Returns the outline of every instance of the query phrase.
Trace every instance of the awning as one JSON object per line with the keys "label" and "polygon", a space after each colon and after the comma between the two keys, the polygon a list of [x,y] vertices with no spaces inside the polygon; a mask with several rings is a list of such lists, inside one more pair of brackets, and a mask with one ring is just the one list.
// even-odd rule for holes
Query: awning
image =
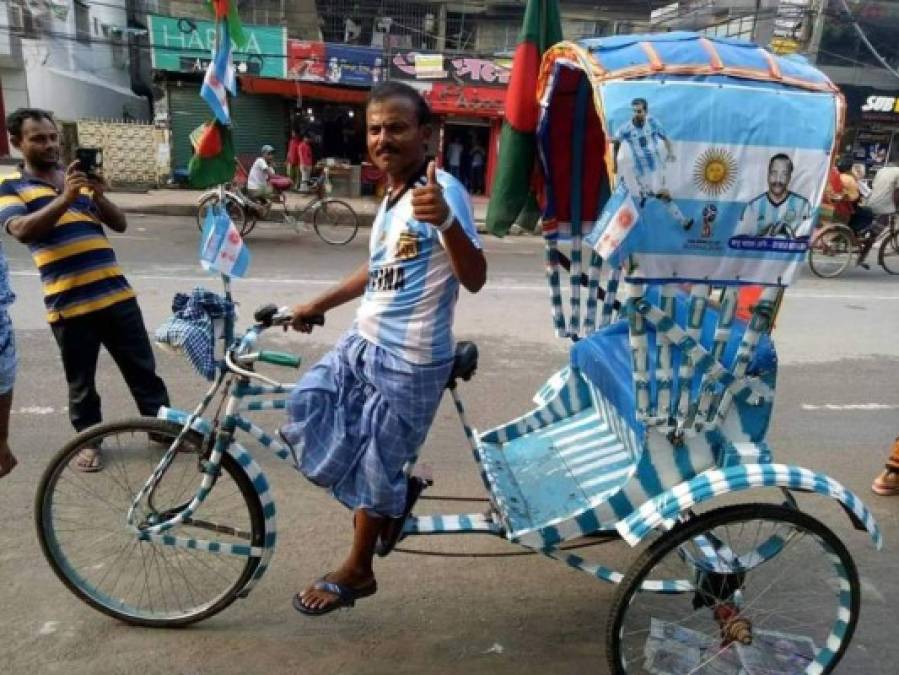
{"label": "awning", "polygon": [[367,99],[369,90],[312,83],[308,82],[264,78],[256,76],[244,75],[239,77],[242,91],[247,93],[279,95],[290,98],[303,97],[339,103],[364,104]]}

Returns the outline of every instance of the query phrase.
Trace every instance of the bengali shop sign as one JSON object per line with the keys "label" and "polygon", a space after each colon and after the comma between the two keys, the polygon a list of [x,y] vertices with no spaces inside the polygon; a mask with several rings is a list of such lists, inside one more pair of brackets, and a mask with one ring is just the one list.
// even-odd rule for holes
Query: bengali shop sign
{"label": "bengali shop sign", "polygon": [[511,59],[503,59],[481,56],[455,56],[415,51],[402,51],[393,55],[390,62],[391,78],[398,79],[448,81],[483,86],[504,86],[508,83],[511,72]]}

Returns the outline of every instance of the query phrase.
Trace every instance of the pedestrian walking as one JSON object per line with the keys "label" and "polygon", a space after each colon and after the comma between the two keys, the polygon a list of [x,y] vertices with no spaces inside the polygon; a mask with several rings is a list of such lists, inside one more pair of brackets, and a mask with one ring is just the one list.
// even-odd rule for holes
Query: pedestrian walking
{"label": "pedestrian walking", "polygon": [[299,381],[289,399],[289,423],[280,431],[298,458],[299,469],[315,484],[328,488],[338,500],[355,512],[353,546],[343,563],[293,597],[294,608],[307,615],[321,615],[377,592],[372,563],[378,537],[389,537],[411,508],[410,482],[406,474],[427,434],[454,364],[453,317],[460,284],[475,293],[486,283],[486,266],[468,195],[458,180],[427,162],[425,149],[432,132],[429,107],[416,89],[393,80],[373,88],[366,110],[368,152],[377,166],[388,175],[389,189],[372,226],[369,260],[337,286],[309,302],[293,307],[293,328],[309,333],[312,318],[364,295],[353,328]]}
{"label": "pedestrian walking", "polygon": [[[0,181],[0,220],[8,233],[29,247],[42,281],[47,319],[59,347],[68,386],[69,418],[76,432],[101,422],[101,401],[95,382],[100,345],[104,346],[116,362],[142,415],[155,416],[160,406],[169,404],[166,387],[155,371],[156,365],[136,296],[118,264],[115,253],[104,231],[104,227],[123,233],[128,225],[124,213],[106,197],[107,184],[101,176],[80,171],[77,160],[64,169],[60,164],[60,141],[57,125],[49,112],[38,109],[17,109],[6,120],[13,145],[25,158],[18,172]],[[101,448],[86,448],[75,463],[82,471],[99,471],[102,467]]]}
{"label": "pedestrian walking", "polygon": [[[0,245],[0,479],[9,473],[17,466],[17,461],[8,444],[9,420],[16,372],[17,360],[15,338],[12,323],[8,313],[9,306],[15,301],[15,296],[11,289],[9,282],[8,266],[2,245]],[[4,197],[0,197],[0,208],[3,208]]]}

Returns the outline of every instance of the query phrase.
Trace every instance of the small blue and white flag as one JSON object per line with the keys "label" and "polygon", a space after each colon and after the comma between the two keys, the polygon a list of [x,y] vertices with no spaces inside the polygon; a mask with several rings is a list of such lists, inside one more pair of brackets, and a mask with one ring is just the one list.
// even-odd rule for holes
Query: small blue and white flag
{"label": "small blue and white flag", "polygon": [[607,202],[592,232],[585,238],[585,242],[604,260],[615,266],[620,265],[628,254],[628,250],[624,244],[637,225],[640,219],[640,213],[631,195],[623,181],[619,181],[618,185]]}
{"label": "small blue and white flag", "polygon": [[224,22],[217,22],[216,29],[218,38],[217,45],[205,75],[201,89],[200,94],[210,107],[216,118],[223,124],[231,124],[227,95],[228,91],[233,95],[237,94],[236,72],[233,61],[233,53],[230,35]]}
{"label": "small blue and white flag", "polygon": [[207,210],[200,242],[199,256],[201,264],[206,271],[212,270],[228,276],[241,277],[245,275],[250,263],[250,253],[243,241],[238,230],[229,217],[222,204],[218,204]]}

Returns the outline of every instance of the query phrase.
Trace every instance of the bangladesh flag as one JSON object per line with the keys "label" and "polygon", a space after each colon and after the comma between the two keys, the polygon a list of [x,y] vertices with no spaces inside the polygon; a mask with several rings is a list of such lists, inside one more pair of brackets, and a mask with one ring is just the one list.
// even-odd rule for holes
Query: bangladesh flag
{"label": "bangladesh flag", "polygon": [[188,165],[189,178],[190,185],[196,189],[203,189],[229,182],[234,178],[235,170],[235,156],[233,142],[230,127],[223,125],[217,120],[213,120],[194,131],[191,135],[191,139],[195,152]]}
{"label": "bangladesh flag", "polygon": [[518,44],[515,52],[505,106],[505,118],[501,132],[499,162],[492,189],[487,216],[487,229],[496,236],[504,236],[527,204],[533,209],[535,203],[531,190],[531,182],[536,156],[536,128],[538,117],[538,105],[536,97],[537,82],[542,56],[548,48],[562,40],[562,32],[558,0],[528,0]]}
{"label": "bangladesh flag", "polygon": [[239,49],[243,49],[246,45],[247,39],[240,20],[238,10],[233,0],[206,0],[209,8],[215,16],[217,21],[225,20],[232,43]]}

